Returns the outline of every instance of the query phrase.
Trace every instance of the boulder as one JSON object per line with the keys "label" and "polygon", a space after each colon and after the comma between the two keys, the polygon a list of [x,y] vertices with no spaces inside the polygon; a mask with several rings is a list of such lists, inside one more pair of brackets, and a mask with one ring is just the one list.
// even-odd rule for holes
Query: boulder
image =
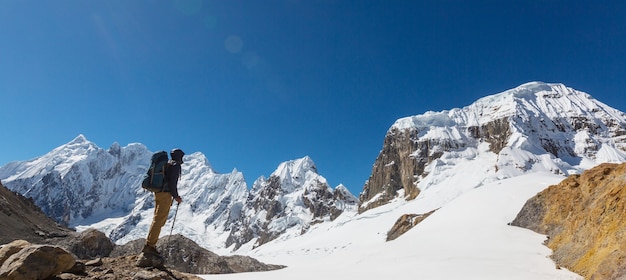
{"label": "boulder", "polygon": [[157,248],[165,259],[167,266],[180,271],[197,274],[217,274],[232,273],[274,270],[284,268],[284,266],[267,264],[262,263],[255,259],[245,256],[239,256],[235,255],[226,257],[223,257],[201,247],[196,243],[190,239],[178,234],[161,238],[157,244]]}
{"label": "boulder", "polygon": [[74,257],[68,252],[57,246],[43,245],[32,245],[22,249],[18,252],[12,255],[4,262],[0,268],[0,279],[44,279],[58,274],[73,267],[75,263]]}
{"label": "boulder", "polygon": [[58,245],[66,249],[75,255],[79,259],[92,259],[109,256],[114,249],[115,245],[105,234],[95,229],[88,229],[73,237],[69,237],[61,241]]}
{"label": "boulder", "polygon": [[14,254],[31,245],[32,244],[24,240],[17,240],[5,245],[0,248],[0,266],[11,256]]}

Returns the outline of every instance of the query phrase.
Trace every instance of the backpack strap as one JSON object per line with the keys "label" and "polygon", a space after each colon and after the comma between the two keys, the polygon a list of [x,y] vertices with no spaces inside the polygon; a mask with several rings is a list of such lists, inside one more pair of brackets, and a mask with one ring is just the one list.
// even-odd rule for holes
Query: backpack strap
{"label": "backpack strap", "polygon": [[164,181],[162,184],[161,188],[161,192],[165,191],[165,189],[167,182],[167,177],[165,171],[166,173],[166,167],[167,163],[163,165],[162,168],[163,179]]}

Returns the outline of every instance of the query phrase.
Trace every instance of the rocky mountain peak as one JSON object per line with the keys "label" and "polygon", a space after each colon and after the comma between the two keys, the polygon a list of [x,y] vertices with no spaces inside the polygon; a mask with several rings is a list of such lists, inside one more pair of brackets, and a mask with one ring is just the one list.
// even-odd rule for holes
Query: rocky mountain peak
{"label": "rocky mountain peak", "polygon": [[500,93],[484,97],[466,107],[436,112],[429,111],[423,114],[399,119],[388,130],[382,149],[374,165],[372,173],[361,194],[359,212],[382,205],[400,195],[412,200],[438,176],[446,172],[445,164],[455,165],[461,159],[470,161],[479,156],[493,155],[491,177],[482,180],[490,180],[520,175],[527,172],[539,169],[561,174],[577,173],[593,164],[626,160],[626,114],[596,100],[588,94],[559,84],[532,82]]}
{"label": "rocky mountain peak", "polygon": [[296,190],[300,186],[304,185],[308,180],[315,179],[323,179],[317,172],[315,164],[311,158],[307,156],[299,159],[287,161],[280,164],[276,170],[269,177],[276,177],[280,178],[282,191],[289,193]]}
{"label": "rocky mountain peak", "polygon": [[281,163],[269,178],[261,177],[256,180],[248,197],[240,218],[234,222],[225,246],[234,246],[236,249],[246,245],[252,248],[260,246],[288,232],[299,234],[306,232],[312,224],[328,220],[334,220],[345,211],[354,211],[356,206],[356,200],[345,187],[339,187],[334,190],[329,186],[325,178],[318,174],[313,160],[306,156],[302,158]]}

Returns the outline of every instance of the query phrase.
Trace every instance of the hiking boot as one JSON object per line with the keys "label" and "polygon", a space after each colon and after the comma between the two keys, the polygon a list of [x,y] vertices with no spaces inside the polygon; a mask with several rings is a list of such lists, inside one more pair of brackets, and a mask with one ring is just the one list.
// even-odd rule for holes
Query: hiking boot
{"label": "hiking boot", "polygon": [[153,267],[156,268],[163,268],[164,266],[164,260],[160,257],[161,256],[144,253],[142,252],[137,258],[135,264],[135,266],[145,268]]}
{"label": "hiking boot", "polygon": [[152,267],[152,263],[151,259],[147,257],[145,253],[141,253],[138,257],[135,264],[138,267],[146,268],[147,267]]}
{"label": "hiking boot", "polygon": [[156,256],[160,256],[160,254],[157,250],[156,248],[146,244],[143,248],[141,252],[145,254],[153,255]]}

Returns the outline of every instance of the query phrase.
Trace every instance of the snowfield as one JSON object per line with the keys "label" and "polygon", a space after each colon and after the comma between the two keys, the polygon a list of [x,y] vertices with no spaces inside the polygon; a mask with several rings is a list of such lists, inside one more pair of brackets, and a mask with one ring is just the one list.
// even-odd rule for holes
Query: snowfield
{"label": "snowfield", "polygon": [[267,263],[287,265],[285,269],[275,271],[224,275],[200,275],[206,279],[364,279],[547,279],[583,279],[582,277],[563,268],[559,269],[549,257],[551,250],[541,244],[547,237],[525,229],[507,225],[512,221],[527,200],[548,186],[560,182],[564,177],[548,173],[535,173],[489,183],[469,191],[446,204],[411,230],[394,241],[386,242],[386,232],[402,214],[412,213],[419,214],[430,205],[422,205],[425,200],[419,199],[408,202],[399,201],[359,214],[347,214],[330,223],[326,223],[315,226],[306,234],[291,238],[283,237],[249,252],[249,255]]}

